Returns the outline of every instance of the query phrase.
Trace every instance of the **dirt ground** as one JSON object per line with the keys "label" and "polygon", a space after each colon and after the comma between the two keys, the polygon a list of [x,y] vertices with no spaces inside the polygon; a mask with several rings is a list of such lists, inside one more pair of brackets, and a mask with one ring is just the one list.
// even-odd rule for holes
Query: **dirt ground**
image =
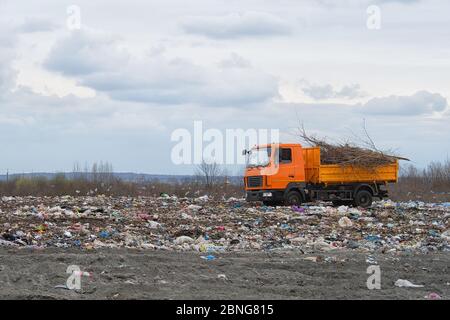
{"label": "dirt ground", "polygon": [[[450,299],[450,253],[443,252],[424,255],[410,254],[377,254],[370,256],[381,268],[381,290],[368,290],[366,285],[369,254],[355,251],[344,251],[305,255],[297,251],[217,254],[215,260],[209,261],[201,258],[199,253],[120,249],[106,249],[87,251],[53,248],[37,250],[10,248],[0,248],[0,299],[7,299],[424,299],[429,294],[434,292],[444,299]],[[89,271],[92,276],[81,276],[81,290],[68,290],[64,286],[69,275],[66,271],[69,265],[79,265],[82,271]],[[397,279],[405,279],[425,286],[422,288],[400,288],[393,285]],[[304,260],[308,257],[317,257],[317,261]]]}

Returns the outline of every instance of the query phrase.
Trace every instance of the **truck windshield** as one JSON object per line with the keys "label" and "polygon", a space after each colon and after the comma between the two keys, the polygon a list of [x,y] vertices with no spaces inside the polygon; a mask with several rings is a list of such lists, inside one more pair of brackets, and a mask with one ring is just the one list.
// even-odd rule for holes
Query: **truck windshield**
{"label": "truck windshield", "polygon": [[271,151],[271,147],[266,147],[268,148],[263,148],[253,149],[249,151],[248,156],[247,163],[247,167],[267,166],[270,162]]}

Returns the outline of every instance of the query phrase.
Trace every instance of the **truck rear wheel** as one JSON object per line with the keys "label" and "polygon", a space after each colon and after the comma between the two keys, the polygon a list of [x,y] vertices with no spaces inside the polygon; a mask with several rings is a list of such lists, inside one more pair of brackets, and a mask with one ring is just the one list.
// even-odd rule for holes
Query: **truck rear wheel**
{"label": "truck rear wheel", "polygon": [[293,191],[295,190],[288,192],[287,196],[286,194],[286,199],[285,201],[286,205],[300,205],[302,202],[302,195],[297,191]]}
{"label": "truck rear wheel", "polygon": [[365,208],[370,207],[372,203],[372,195],[369,191],[363,190],[361,190],[357,192],[355,196],[354,201],[355,206],[359,206]]}

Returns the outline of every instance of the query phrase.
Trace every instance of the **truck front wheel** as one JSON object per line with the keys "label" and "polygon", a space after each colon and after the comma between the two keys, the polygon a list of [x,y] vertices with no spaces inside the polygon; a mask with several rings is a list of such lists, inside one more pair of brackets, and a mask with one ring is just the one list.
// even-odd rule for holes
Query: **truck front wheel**
{"label": "truck front wheel", "polygon": [[302,201],[302,195],[297,191],[293,191],[295,190],[288,192],[285,203],[288,205],[300,205]]}
{"label": "truck front wheel", "polygon": [[354,202],[355,206],[359,206],[365,208],[370,207],[372,203],[372,194],[368,191],[365,190],[361,190],[357,192],[354,198]]}

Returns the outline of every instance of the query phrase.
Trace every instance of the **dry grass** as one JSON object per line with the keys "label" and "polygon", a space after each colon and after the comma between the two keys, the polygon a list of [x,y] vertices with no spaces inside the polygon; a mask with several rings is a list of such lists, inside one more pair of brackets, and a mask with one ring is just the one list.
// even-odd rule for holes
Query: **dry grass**
{"label": "dry grass", "polygon": [[433,162],[428,165],[426,169],[420,170],[412,165],[408,165],[401,168],[398,184],[392,184],[389,191],[392,199],[398,201],[417,200],[431,202],[446,202],[450,201],[450,158],[443,162]]}
{"label": "dry grass", "polygon": [[234,185],[226,183],[217,183],[212,186],[203,183],[194,179],[188,181],[160,182],[156,181],[132,182],[125,181],[115,178],[90,180],[82,178],[67,179],[63,174],[59,174],[52,179],[46,179],[45,177],[23,178],[18,178],[8,181],[0,181],[0,196],[53,196],[70,195],[74,196],[81,195],[129,196],[158,196],[163,193],[174,195],[181,197],[192,197],[201,196],[205,194],[215,197],[242,197],[244,193],[243,185]]}

